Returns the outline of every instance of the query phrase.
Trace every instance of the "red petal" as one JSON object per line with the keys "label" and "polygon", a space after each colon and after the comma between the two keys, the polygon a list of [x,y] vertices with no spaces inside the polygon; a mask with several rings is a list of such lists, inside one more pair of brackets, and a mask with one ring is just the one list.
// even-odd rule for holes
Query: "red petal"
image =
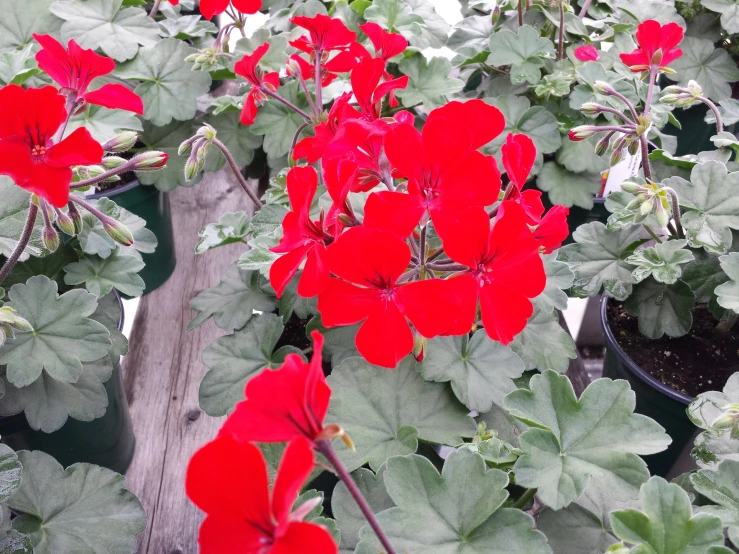
{"label": "red petal", "polygon": [[536,148],[533,141],[527,136],[523,134],[515,134],[511,133],[507,136],[505,144],[501,148],[503,165],[511,181],[519,190],[523,188],[530,174],[532,168],[536,159]]}
{"label": "red petal", "polygon": [[454,326],[449,330],[442,334],[447,335],[462,335],[468,333],[471,329],[477,318],[477,309],[479,290],[480,288],[477,279],[470,273],[465,273],[447,279],[445,287],[449,300],[455,304],[456,308],[456,320]]}
{"label": "red petal", "polygon": [[322,323],[327,327],[356,324],[367,318],[382,300],[377,290],[364,288],[336,279],[331,279],[328,287],[318,296],[318,310],[321,315]]}
{"label": "red petal", "polygon": [[501,134],[505,126],[505,119],[500,110],[479,99],[464,102],[453,101],[430,112],[426,124],[438,118],[451,120],[473,133],[472,149],[478,149],[488,143]]}
{"label": "red petal", "polygon": [[391,164],[401,175],[409,179],[421,180],[423,177],[422,172],[423,170],[422,163],[424,159],[424,148],[421,139],[420,133],[410,124],[402,123],[392,127],[386,134],[384,141],[385,153]]}
{"label": "red petal", "polygon": [[287,191],[293,211],[300,213],[307,213],[310,209],[311,204],[317,188],[317,174],[314,168],[310,166],[296,166],[289,171],[287,177]]}
{"label": "red petal", "polygon": [[456,159],[456,164],[442,173],[442,177],[439,186],[442,196],[441,200],[444,205],[453,205],[466,208],[473,206],[485,207],[497,201],[501,186],[500,174],[495,159],[491,156],[486,156],[475,150],[472,150]]}
{"label": "red petal", "polygon": [[305,298],[311,298],[317,296],[328,287],[330,280],[330,275],[326,258],[326,247],[321,243],[314,243],[314,248],[309,251],[304,269],[299,281],[297,291],[299,295]]}
{"label": "red petal", "polygon": [[310,554],[337,554],[338,548],[329,532],[323,527],[315,523],[303,522],[291,522],[288,527],[284,535],[280,536],[275,542],[270,551],[270,554],[305,554],[308,546]]}
{"label": "red petal", "polygon": [[[444,280],[440,279],[427,279],[400,286],[396,290],[396,301],[402,312],[406,316],[421,335],[428,338],[449,333],[459,325],[461,316],[469,316],[469,306],[463,306],[464,298],[459,295],[458,283],[453,279]],[[472,322],[466,328],[467,332],[471,328]],[[473,300],[476,306],[476,294]]]}
{"label": "red petal", "polygon": [[238,12],[249,15],[257,13],[260,9],[262,4],[262,0],[231,0],[234,7]]}
{"label": "red petal", "polygon": [[83,128],[78,128],[68,136],[58,143],[46,149],[44,160],[49,166],[56,168],[68,168],[75,165],[86,165],[100,163],[102,159],[104,152],[101,145],[96,141],[92,137],[87,129]]}
{"label": "red petal", "polygon": [[57,168],[51,167],[45,163],[34,163],[28,181],[21,186],[30,192],[34,193],[48,201],[51,204],[59,208],[64,207],[68,202],[70,186],[72,178],[72,170],[67,167]]}
{"label": "red petal", "polygon": [[33,37],[42,47],[35,57],[40,69],[48,74],[57,83],[62,87],[71,88],[71,77],[72,65],[67,52],[63,45],[50,35],[40,35],[34,34]]}
{"label": "red petal", "polygon": [[212,19],[214,15],[218,15],[224,12],[228,8],[230,0],[201,0],[199,7],[200,11],[204,18],[208,19],[208,20]]}
{"label": "red petal", "polygon": [[419,223],[425,208],[419,196],[396,192],[384,191],[371,193],[366,202],[364,210],[365,214],[363,224],[367,227],[381,229],[391,232],[401,239],[407,239]]}
{"label": "red petal", "polygon": [[245,523],[235,514],[231,516],[215,517],[206,517],[201,526],[198,541],[200,546],[199,554],[233,554],[258,553],[268,538],[254,527]]}
{"label": "red petal", "polygon": [[357,65],[357,60],[356,56],[348,51],[342,51],[327,61],[324,65],[326,70],[332,73],[346,73],[352,71]]}
{"label": "red petal", "polygon": [[569,234],[569,230],[567,222],[567,217],[569,213],[569,208],[560,205],[556,205],[550,209],[541,221],[534,232],[534,236],[544,248],[546,253],[550,253],[561,246],[562,242],[566,239]]}
{"label": "red petal", "polygon": [[427,121],[423,128],[422,138],[424,153],[424,165],[428,168],[435,168],[439,171],[452,168],[460,164],[461,160],[466,157],[468,153],[472,151],[472,137],[468,128],[455,121],[439,118]]}
{"label": "red petal", "polygon": [[409,354],[413,348],[413,335],[406,320],[395,303],[387,300],[379,310],[375,310],[365,321],[359,329],[355,340],[358,351],[369,363],[388,368],[395,368],[400,360]]}
{"label": "red petal", "polygon": [[244,55],[234,66],[234,72],[238,75],[245,77],[252,86],[260,87],[261,81],[257,72],[257,68],[258,64],[270,47],[269,43],[264,43],[256,48],[253,53]]}
{"label": "red petal", "polygon": [[646,52],[648,58],[651,60],[652,55],[661,47],[661,24],[655,20],[648,20],[643,22],[638,26],[636,34],[637,43],[639,44],[640,48]]}
{"label": "red petal", "polygon": [[376,54],[380,55],[381,58],[386,61],[395,56],[403,52],[408,46],[408,42],[402,35],[385,31],[381,26],[375,23],[369,22],[367,23],[358,25],[362,30],[370,39],[375,49]]}
{"label": "red petal", "polygon": [[646,55],[643,50],[637,49],[630,53],[622,53],[619,55],[622,62],[629,67],[637,67],[637,69],[633,70],[638,72],[642,71],[641,66],[645,67],[649,67],[651,63],[651,58]]}
{"label": "red petal", "polygon": [[53,86],[45,86],[41,88],[30,88],[26,90],[16,85],[8,85],[0,89],[0,139],[14,136],[21,137],[30,144],[42,146],[46,146],[67,117],[67,112],[65,106],[65,99]]}
{"label": "red petal", "polygon": [[373,98],[375,102],[381,100],[387,93],[398,89],[402,89],[406,88],[409,80],[408,76],[404,76],[391,80],[387,80],[379,85],[373,94]]}
{"label": "red petal", "polygon": [[119,84],[107,84],[100,88],[87,94],[83,97],[88,103],[101,106],[112,109],[121,109],[143,115],[144,109],[143,103],[140,97],[135,93],[123,85]]}
{"label": "red petal", "polygon": [[259,523],[260,527],[267,530],[272,528],[269,497],[267,466],[260,450],[251,443],[239,442],[229,435],[223,434],[204,446],[194,454],[189,463],[186,478],[186,490],[189,497],[200,509],[210,516],[228,519],[239,517],[244,520],[243,525],[248,528],[250,522]]}
{"label": "red petal", "polygon": [[515,283],[511,283],[510,286],[503,286],[496,283],[491,285],[487,284],[480,289],[480,301],[483,324],[486,332],[491,339],[496,340],[505,345],[509,344],[517,334],[523,330],[529,318],[533,313],[533,306],[530,301],[516,290]]}
{"label": "red petal", "polygon": [[456,219],[455,223],[448,226],[442,238],[445,253],[453,260],[471,268],[476,268],[487,252],[490,232],[490,218],[483,208],[473,208],[460,213]]}
{"label": "red petal", "polygon": [[270,268],[270,272],[269,276],[271,285],[275,290],[277,298],[281,297],[288,283],[297,272],[303,260],[314,247],[314,243],[310,243],[298,247],[275,260]]}
{"label": "red petal", "polygon": [[545,209],[541,200],[542,192],[535,189],[530,189],[524,191],[519,194],[517,199],[515,199],[524,210],[527,216],[527,222],[531,225],[537,224],[540,221]]}
{"label": "red petal", "polygon": [[283,455],[274,484],[272,496],[272,512],[279,526],[283,524],[288,520],[293,505],[297,499],[301,489],[308,478],[314,467],[314,455],[310,443],[302,437],[298,437],[289,443]]}
{"label": "red petal", "polygon": [[347,46],[356,39],[356,34],[348,29],[341,20],[332,18],[326,15],[319,14],[314,17],[298,16],[292,18],[292,23],[309,31],[312,44],[321,50],[326,51],[335,49],[342,46]]}
{"label": "red petal", "polygon": [[0,175],[4,175],[9,177],[17,184],[23,187],[30,177],[33,171],[34,163],[31,156],[31,151],[27,143],[16,137],[12,137],[6,139],[0,140]]}
{"label": "red petal", "polygon": [[252,88],[248,94],[244,103],[240,116],[240,120],[241,124],[246,125],[252,125],[256,116],[258,108],[254,98],[256,89]]}
{"label": "red petal", "polygon": [[381,59],[371,58],[365,58],[360,61],[353,70],[351,74],[351,81],[352,89],[359,104],[363,112],[367,114],[371,114],[373,101],[372,96],[384,73],[385,65]]}
{"label": "red petal", "polygon": [[598,51],[596,49],[593,45],[583,45],[576,48],[574,52],[576,58],[581,61],[598,61],[599,57]]}

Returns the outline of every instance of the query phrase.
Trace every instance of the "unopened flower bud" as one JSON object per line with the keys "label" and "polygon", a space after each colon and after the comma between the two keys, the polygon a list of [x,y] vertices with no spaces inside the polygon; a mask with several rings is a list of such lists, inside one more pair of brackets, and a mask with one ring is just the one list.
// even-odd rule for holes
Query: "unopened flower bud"
{"label": "unopened flower bud", "polygon": [[80,166],[76,168],[76,171],[81,180],[86,180],[93,179],[98,177],[106,172],[105,168],[100,165],[89,165],[87,166]]}
{"label": "unopened flower bud", "polygon": [[165,167],[169,157],[166,153],[158,151],[149,151],[137,155],[132,159],[133,165],[133,169],[137,171],[152,171],[161,169]]}
{"label": "unopened flower bud", "polygon": [[59,209],[56,209],[57,219],[57,224],[62,231],[66,234],[74,237],[77,233],[75,224],[72,218],[68,214],[64,212]]}
{"label": "unopened flower bud", "polygon": [[134,242],[134,241],[131,231],[122,222],[110,217],[106,216],[100,220],[106,233],[116,242],[124,246],[131,246]]}
{"label": "unopened flower bud", "polygon": [[650,197],[645,193],[640,193],[630,202],[626,205],[625,209],[629,210],[633,210],[637,208]]}
{"label": "unopened flower bud", "polygon": [[623,158],[623,149],[617,149],[612,152],[609,162],[611,167],[619,163]]}
{"label": "unopened flower bud", "polygon": [[610,95],[615,91],[612,86],[608,83],[604,81],[596,81],[593,85],[594,89],[599,93],[605,95]]}
{"label": "unopened flower bud", "polygon": [[68,208],[67,213],[72,220],[74,225],[74,231],[73,235],[79,234],[82,230],[83,226],[83,222],[82,217],[74,203],[68,202],[67,208]]}
{"label": "unopened flower bud", "polygon": [[205,124],[199,129],[197,134],[204,137],[208,142],[212,142],[215,139],[217,132],[215,128],[208,124]]}
{"label": "unopened flower bud", "polygon": [[633,194],[637,194],[646,190],[640,185],[636,183],[629,182],[625,182],[621,184],[621,189],[625,192]]}
{"label": "unopened flower bud", "polygon": [[125,131],[120,133],[107,142],[102,145],[102,147],[105,152],[118,153],[126,152],[135,145],[138,140],[138,133],[131,131]]}
{"label": "unopened flower bud", "polygon": [[654,208],[654,204],[653,200],[649,199],[648,199],[640,205],[639,209],[639,213],[640,215],[645,217],[646,215],[650,214],[653,208]]}
{"label": "unopened flower bud", "polygon": [[687,85],[686,90],[695,97],[703,95],[703,90],[699,83],[694,80],[690,80]]}
{"label": "unopened flower bud", "polygon": [[198,57],[202,55],[198,52],[192,54],[187,56],[184,60],[186,62],[192,63],[196,61]]}
{"label": "unopened flower bud", "polygon": [[607,134],[602,138],[598,141],[595,147],[595,153],[598,157],[604,155],[607,151],[610,145],[611,138],[612,134]]}
{"label": "unopened flower bud", "polygon": [[659,67],[661,64],[663,57],[663,52],[661,48],[660,48],[656,50],[652,56],[651,61],[651,65],[655,67]]}
{"label": "unopened flower bud", "polygon": [[59,235],[55,229],[50,225],[45,225],[42,232],[42,240],[45,248],[51,252],[55,252],[58,248],[60,244],[60,240]]}
{"label": "unopened flower bud", "polygon": [[596,115],[601,112],[601,105],[591,102],[586,102],[581,106],[580,110],[583,114],[590,115]]}
{"label": "unopened flower bud", "polygon": [[629,154],[634,155],[636,155],[639,150],[640,146],[640,141],[638,140],[634,140],[628,143],[628,150]]}
{"label": "unopened flower bud", "polygon": [[681,92],[683,90],[682,87],[675,85],[671,85],[666,87],[662,90],[663,94],[677,94]]}
{"label": "unopened flower bud", "polygon": [[427,348],[427,339],[421,335],[415,332],[414,340],[413,355],[417,362],[422,362],[426,354]]}
{"label": "unopened flower bud", "polygon": [[118,156],[108,156],[103,158],[101,163],[103,167],[107,170],[114,169],[126,164],[128,160]]}
{"label": "unopened flower bud", "polygon": [[568,136],[571,141],[581,141],[589,138],[595,134],[596,127],[588,126],[577,126],[569,131]]}
{"label": "unopened flower bud", "polygon": [[184,174],[187,181],[193,180],[199,171],[199,165],[196,156],[191,155],[185,163]]}
{"label": "unopened flower bud", "polygon": [[178,149],[178,155],[183,156],[190,153],[192,149],[193,143],[200,138],[196,135],[189,138],[181,143]]}
{"label": "unopened flower bud", "polygon": [[499,20],[501,15],[501,11],[500,6],[496,3],[494,8],[491,14],[491,20],[493,25],[495,25]]}
{"label": "unopened flower bud", "polygon": [[658,224],[660,228],[664,228],[668,225],[669,221],[669,215],[668,211],[664,209],[664,207],[659,203],[655,213]]}
{"label": "unopened flower bud", "polygon": [[286,63],[288,74],[297,77],[301,76],[301,71],[299,63],[293,58],[289,58]]}
{"label": "unopened flower bud", "polygon": [[666,104],[671,105],[675,104],[679,101],[680,97],[678,94],[665,94],[660,97],[660,102]]}

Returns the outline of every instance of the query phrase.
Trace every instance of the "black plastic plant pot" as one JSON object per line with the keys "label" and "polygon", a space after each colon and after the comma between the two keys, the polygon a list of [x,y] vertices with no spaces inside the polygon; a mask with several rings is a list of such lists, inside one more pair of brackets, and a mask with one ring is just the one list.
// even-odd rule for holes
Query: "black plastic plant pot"
{"label": "black plastic plant pot", "polygon": [[[708,106],[701,104],[685,109],[675,109],[672,113],[681,125],[681,130],[670,124],[664,128],[666,133],[677,137],[677,146],[676,155],[680,156],[690,154],[697,154],[703,151],[708,151],[716,149],[710,138],[716,134],[716,125],[706,123],[704,119],[708,111]],[[725,126],[725,130],[735,134],[739,129],[739,124]]]}
{"label": "black plastic plant pot", "polygon": [[[132,461],[135,449],[135,436],[127,399],[123,385],[120,364],[117,362],[110,378],[104,385],[108,398],[108,406],[105,414],[100,418],[87,422],[70,419],[59,429],[51,433],[33,430],[28,424],[24,413],[0,418],[0,435],[5,443],[15,450],[40,450],[52,456],[65,467],[80,462],[96,464],[124,474]],[[118,329],[122,331],[124,319],[123,307],[119,296],[116,295],[121,311]]]}
{"label": "black plastic plant pot", "polygon": [[659,381],[637,365],[619,345],[609,324],[607,314],[608,296],[603,294],[600,307],[601,322],[606,348],[603,372],[604,377],[627,380],[636,396],[636,412],[651,418],[663,426],[672,439],[672,443],[666,451],[654,455],[644,456],[652,475],[666,476],[692,438],[696,429],[694,425],[689,419],[686,412],[687,407],[693,398],[677,391]]}
{"label": "black plastic plant pot", "polygon": [[146,227],[153,232],[158,241],[156,252],[149,254],[141,254],[146,265],[140,274],[146,285],[144,295],[150,293],[167,281],[174,271],[176,264],[175,248],[171,215],[170,203],[168,195],[152,186],[141,185],[137,179],[123,186],[91,195],[89,199],[109,198],[121,207],[146,220]]}

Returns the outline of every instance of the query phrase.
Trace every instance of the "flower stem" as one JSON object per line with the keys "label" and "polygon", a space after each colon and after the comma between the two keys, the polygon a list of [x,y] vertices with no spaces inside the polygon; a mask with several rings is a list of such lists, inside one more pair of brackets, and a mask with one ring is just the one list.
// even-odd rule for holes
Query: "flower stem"
{"label": "flower stem", "polygon": [[649,82],[647,96],[645,103],[644,116],[648,116],[651,108],[654,89],[655,89],[656,71],[650,70],[649,77]]}
{"label": "flower stem", "polygon": [[299,137],[302,131],[308,126],[308,122],[304,122],[299,126],[294,135],[289,153],[290,153],[290,159],[293,159],[293,152],[296,146]]}
{"label": "flower stem", "polygon": [[448,264],[440,263],[426,263],[425,266],[428,269],[434,271],[453,272],[464,271],[469,270],[469,267],[461,264],[452,263]]}
{"label": "flower stem", "polygon": [[578,16],[582,20],[587,14],[589,8],[592,2],[592,0],[585,0],[585,1]]}
{"label": "flower stem", "polygon": [[95,177],[85,180],[72,183],[70,189],[74,190],[92,186],[109,178],[131,170],[135,164],[134,162],[130,161],[129,162]]}
{"label": "flower stem", "polygon": [[651,168],[649,161],[648,141],[645,132],[639,136],[640,141],[642,158],[642,166],[644,173],[645,179],[650,180],[652,179]]}
{"label": "flower stem", "polygon": [[242,188],[257,208],[261,208],[263,204],[257,196],[253,189],[248,184],[242,174],[232,155],[226,146],[219,139],[214,138],[212,142],[217,148],[219,148],[226,158],[227,162]]}
{"label": "flower stem", "polygon": [[5,263],[0,270],[0,285],[4,281],[20,258],[30,240],[36,220],[38,211],[38,206],[33,202],[31,202],[27,215],[23,231],[18,243],[13,251]]}
{"label": "flower stem", "polygon": [[149,17],[154,18],[157,14],[162,0],[155,0],[154,4],[149,14]]}
{"label": "flower stem", "polygon": [[373,511],[351,477],[349,473],[336,454],[330,441],[326,439],[321,439],[316,442],[316,446],[319,452],[325,456],[331,464],[355,501],[378,538],[384,549],[386,554],[396,554],[387,537],[378,522]]}
{"label": "flower stem", "polygon": [[298,81],[299,81],[308,101],[310,107],[313,114],[316,118],[320,116],[321,111],[317,109],[316,104],[313,99],[308,89],[307,83],[303,77],[302,72],[298,74]]}
{"label": "flower stem", "polygon": [[600,106],[597,111],[610,113],[615,115],[621,119],[621,120],[630,125],[636,126],[636,122],[631,119],[625,114],[617,109],[606,106]]}
{"label": "flower stem", "polygon": [[283,97],[262,86],[260,89],[264,93],[282,103],[291,109],[298,113],[306,119],[306,121],[311,121],[311,116],[306,112],[295,105]]}
{"label": "flower stem", "polygon": [[651,228],[651,227],[645,224],[642,225],[649,234],[656,242],[661,243],[663,242],[656,234]]}
{"label": "flower stem", "polygon": [[426,253],[427,231],[427,226],[424,225],[421,229],[420,236],[419,257],[419,261],[421,266],[425,266],[426,262],[426,257],[427,251]]}
{"label": "flower stem", "polygon": [[518,13],[518,20],[519,26],[523,26],[524,21],[523,18],[524,11],[523,9],[524,5],[523,4],[524,0],[518,0],[518,7],[517,5]]}
{"label": "flower stem", "polygon": [[562,60],[564,56],[564,33],[565,23],[564,0],[559,0],[559,18],[558,47],[558,55],[557,59]]}
{"label": "flower stem", "polygon": [[707,98],[700,96],[695,99],[701,102],[708,106],[713,112],[716,120],[717,133],[720,133],[724,130],[722,118],[719,110],[715,103],[714,103]]}
{"label": "flower stem", "polygon": [[634,121],[638,120],[638,115],[635,107],[625,96],[618,92],[613,88],[608,94],[617,98],[623,102],[627,107],[632,115]]}
{"label": "flower stem", "polygon": [[528,489],[512,506],[514,509],[521,509],[535,496],[537,492],[536,488],[532,489]]}
{"label": "flower stem", "polygon": [[677,193],[670,187],[666,187],[662,188],[670,195],[671,200],[670,204],[671,204],[673,218],[675,223],[677,236],[682,239],[684,235],[679,207],[679,199]]}

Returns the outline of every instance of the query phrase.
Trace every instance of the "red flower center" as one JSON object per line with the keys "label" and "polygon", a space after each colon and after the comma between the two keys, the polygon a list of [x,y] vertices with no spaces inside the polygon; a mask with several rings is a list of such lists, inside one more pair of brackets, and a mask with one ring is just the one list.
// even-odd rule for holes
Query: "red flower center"
{"label": "red flower center", "polygon": [[472,269],[471,271],[473,275],[476,279],[480,288],[492,282],[493,269],[483,263],[479,263],[476,268]]}
{"label": "red flower center", "polygon": [[46,147],[41,145],[36,145],[32,147],[31,154],[34,157],[40,158],[44,156],[46,151]]}

